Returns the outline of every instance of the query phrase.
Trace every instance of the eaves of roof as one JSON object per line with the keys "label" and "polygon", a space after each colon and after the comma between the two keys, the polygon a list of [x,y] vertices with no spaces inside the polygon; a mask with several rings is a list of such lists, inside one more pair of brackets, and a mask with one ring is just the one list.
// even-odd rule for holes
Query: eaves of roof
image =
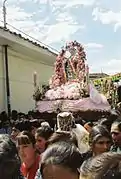
{"label": "eaves of roof", "polygon": [[41,48],[48,51],[50,53],[55,56],[57,56],[57,53],[54,52],[47,47],[43,45],[41,45],[41,44],[31,40],[28,38],[23,37],[20,33],[18,33],[14,32],[7,28],[5,30],[5,28],[0,26],[0,29],[9,33],[17,37],[30,43],[36,46],[37,47]]}
{"label": "eaves of roof", "polygon": [[91,73],[88,75],[93,76],[110,76],[108,74],[102,73]]}

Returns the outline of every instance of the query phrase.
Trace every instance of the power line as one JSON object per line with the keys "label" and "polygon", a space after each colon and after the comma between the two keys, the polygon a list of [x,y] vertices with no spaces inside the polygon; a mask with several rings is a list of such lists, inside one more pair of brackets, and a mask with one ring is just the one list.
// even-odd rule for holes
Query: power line
{"label": "power line", "polygon": [[[11,27],[21,33],[25,35],[30,38],[36,42],[37,42],[41,45],[43,45],[43,46],[48,48],[53,51],[59,53],[59,51],[52,47],[46,44],[45,44],[42,42],[31,36],[27,34],[21,30],[20,30],[8,23],[6,24]],[[0,22],[4,23],[3,22],[1,19]]]}

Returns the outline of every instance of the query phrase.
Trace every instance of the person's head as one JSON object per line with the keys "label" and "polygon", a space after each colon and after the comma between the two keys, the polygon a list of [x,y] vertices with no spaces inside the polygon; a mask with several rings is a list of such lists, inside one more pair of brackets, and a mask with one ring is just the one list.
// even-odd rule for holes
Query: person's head
{"label": "person's head", "polygon": [[35,134],[35,133],[38,127],[40,127],[40,125],[39,120],[35,119],[31,119],[33,120],[30,120],[31,128],[31,132],[34,136]]}
{"label": "person's head", "polygon": [[102,125],[107,128],[108,131],[110,131],[112,122],[111,120],[106,118],[102,118],[100,122],[100,125]]}
{"label": "person's head", "polygon": [[65,142],[63,141],[68,142],[78,147],[78,143],[75,135],[74,134],[74,133],[64,131],[60,131],[60,132],[57,131],[54,133],[53,134],[49,139],[47,143],[48,147],[49,146],[57,142]]}
{"label": "person's head", "polygon": [[113,153],[107,152],[109,153],[104,153],[101,155],[96,156],[98,157],[94,157],[89,160],[85,161],[82,165],[80,169],[80,179],[120,179],[121,177],[121,154]]}
{"label": "person's head", "polygon": [[39,128],[36,130],[35,136],[36,142],[36,146],[37,150],[41,153],[45,151],[44,150],[46,149],[46,144],[48,140],[51,136],[53,133],[53,131],[50,126],[43,126]]}
{"label": "person's head", "polygon": [[32,120],[33,118],[33,111],[28,111],[28,114],[27,115],[29,120]]}
{"label": "person's head", "polygon": [[1,113],[1,120],[3,123],[8,120],[8,116],[6,112],[4,111],[2,112]]}
{"label": "person's head", "polygon": [[19,154],[20,157],[22,162],[26,163],[26,165],[31,165],[34,160],[36,155],[35,140],[34,136],[29,132],[25,131],[21,132],[17,137],[17,146]]}
{"label": "person's head", "polygon": [[93,127],[89,135],[89,143],[92,151],[94,155],[97,155],[102,153],[105,152],[109,151],[112,143],[112,139],[110,134],[107,129],[103,126],[102,125],[98,125],[94,127]]}
{"label": "person's head", "polygon": [[74,145],[64,142],[59,142],[52,145],[43,153],[41,163],[41,168],[40,168],[42,176],[43,179],[50,179],[48,178],[60,179],[64,178],[69,179],[78,179],[79,175],[78,168],[79,170],[82,161],[81,160],[81,155],[78,150]]}
{"label": "person's head", "polygon": [[17,149],[15,143],[11,140],[9,136],[4,134],[5,135],[0,134],[0,178],[3,179],[1,178],[5,179],[9,179],[18,178],[19,174],[21,173],[19,173],[20,165],[20,161],[18,155]]}
{"label": "person's head", "polygon": [[41,122],[41,127],[47,126],[50,127],[49,123],[45,121],[43,122]]}
{"label": "person's head", "polygon": [[112,138],[115,144],[116,145],[120,147],[121,147],[121,120],[119,120],[121,119],[117,120],[112,124],[111,128],[111,132]]}
{"label": "person's head", "polygon": [[15,121],[12,128],[11,134],[11,138],[14,140],[16,140],[16,138],[20,132],[25,131],[30,131],[30,124],[29,120],[22,120],[20,121]]}
{"label": "person's head", "polygon": [[15,127],[18,125],[14,126],[13,125],[11,132],[11,139],[15,141],[16,141],[16,138],[20,132],[21,131],[17,128],[19,127]]}
{"label": "person's head", "polygon": [[17,120],[18,114],[17,110],[12,110],[11,115],[13,120]]}

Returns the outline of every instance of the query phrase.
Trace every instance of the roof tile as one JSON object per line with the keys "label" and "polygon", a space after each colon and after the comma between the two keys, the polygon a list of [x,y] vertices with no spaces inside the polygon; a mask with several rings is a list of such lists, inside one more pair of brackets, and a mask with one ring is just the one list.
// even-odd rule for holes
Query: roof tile
{"label": "roof tile", "polygon": [[5,29],[5,28],[0,26],[0,30],[1,29],[15,36],[17,36],[17,37],[22,39],[36,46],[48,51],[49,52],[56,56],[57,56],[57,53],[54,52],[47,47],[46,48],[43,44],[42,46],[41,44],[31,40],[28,38],[23,37],[21,34],[14,32],[8,29],[9,28]]}

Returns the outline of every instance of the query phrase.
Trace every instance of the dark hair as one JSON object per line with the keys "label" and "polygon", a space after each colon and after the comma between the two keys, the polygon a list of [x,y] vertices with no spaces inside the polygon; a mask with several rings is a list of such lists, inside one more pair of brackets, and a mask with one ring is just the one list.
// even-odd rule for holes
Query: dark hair
{"label": "dark hair", "polygon": [[111,136],[109,132],[104,126],[100,125],[97,125],[93,127],[89,135],[89,144],[91,145],[95,143],[96,141],[97,143],[97,140],[101,137],[105,137],[110,139],[111,142],[112,140]]}
{"label": "dark hair", "polygon": [[16,121],[13,123],[13,127],[17,129],[21,132],[24,131],[31,131],[31,125],[29,120],[28,120],[25,119],[20,121]]}
{"label": "dark hair", "polygon": [[66,142],[70,142],[68,143],[75,144],[78,148],[78,144],[75,134],[70,133],[72,132],[63,131],[57,132],[57,131],[54,133],[53,134],[50,138],[47,143],[47,145],[52,145],[53,143],[65,141]]}
{"label": "dark hair", "polygon": [[121,118],[119,118],[115,121],[114,121],[112,125],[115,124],[117,124],[117,126],[120,132],[121,132]]}
{"label": "dark hair", "polygon": [[13,121],[17,120],[18,116],[18,112],[16,110],[12,110],[11,114],[12,120],[15,120]]}
{"label": "dark hair", "polygon": [[10,136],[3,134],[5,135],[0,134],[0,178],[7,179],[13,179],[18,178],[18,177],[20,174],[20,161],[18,155],[17,149],[15,143],[8,137]]}
{"label": "dark hair", "polygon": [[54,144],[49,147],[44,153],[42,157],[41,164],[41,172],[43,176],[43,171],[46,166],[49,165],[59,165],[69,169],[73,172],[78,174],[78,169],[80,168],[81,162],[81,155],[77,148],[73,145],[66,142],[58,142]]}
{"label": "dark hair", "polygon": [[105,126],[108,130],[109,131],[110,131],[112,123],[112,121],[106,118],[102,118],[100,122],[100,126],[101,125]]}
{"label": "dark hair", "polygon": [[113,153],[106,153],[108,154],[103,154],[105,155],[100,158],[104,159],[103,158],[105,159],[101,162],[102,164],[102,168],[98,174],[97,175],[95,179],[120,179],[121,177],[121,154]]}
{"label": "dark hair", "polygon": [[4,111],[2,111],[0,115],[1,115],[1,120],[4,124],[5,121],[8,121],[8,116],[6,112]]}
{"label": "dark hair", "polygon": [[36,142],[35,139],[35,138],[31,133],[27,131],[24,131],[20,133],[17,137],[17,145],[19,145],[32,144],[34,146]]}
{"label": "dark hair", "polygon": [[30,120],[31,127],[33,127],[37,128],[41,126],[41,125],[39,121],[40,120],[34,119],[32,120]]}
{"label": "dark hair", "polygon": [[53,133],[53,131],[50,126],[43,126],[41,127],[36,130],[36,134],[34,134],[40,137],[42,137],[46,140],[48,140],[51,136]]}
{"label": "dark hair", "polygon": [[120,179],[121,177],[121,154],[113,153],[107,152],[109,153],[104,153],[88,160],[83,163],[80,169],[81,176],[86,177],[90,176],[91,179]]}

